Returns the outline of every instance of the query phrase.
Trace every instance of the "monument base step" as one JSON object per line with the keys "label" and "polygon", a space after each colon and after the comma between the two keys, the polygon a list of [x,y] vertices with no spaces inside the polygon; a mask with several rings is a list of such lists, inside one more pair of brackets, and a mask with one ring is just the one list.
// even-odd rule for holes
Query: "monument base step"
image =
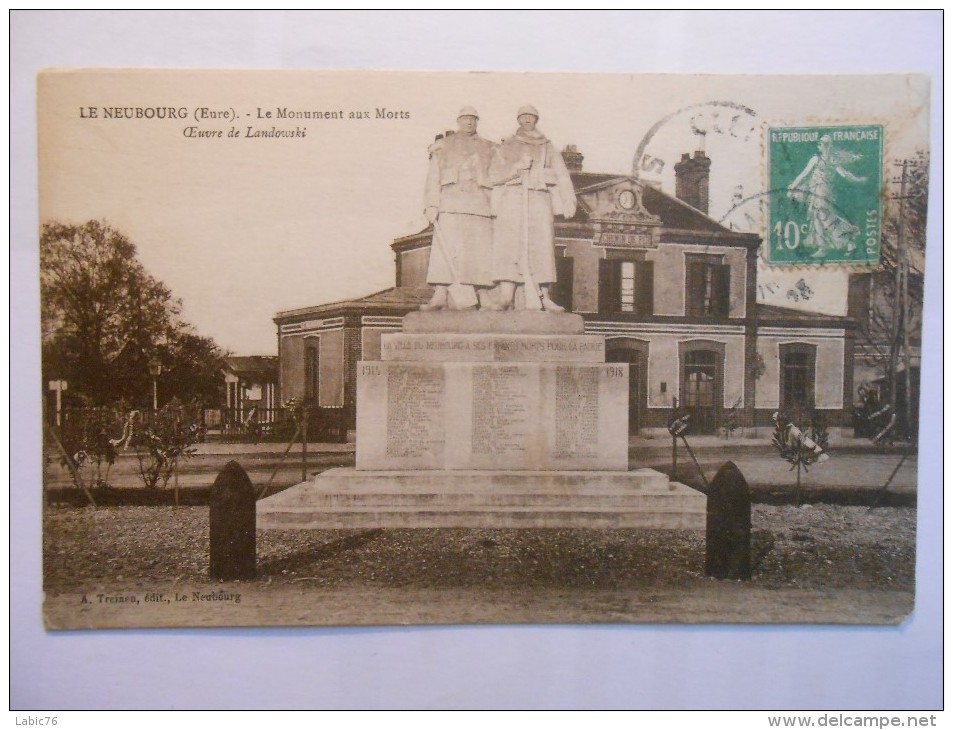
{"label": "monument base step", "polygon": [[359,471],[349,467],[329,470],[308,481],[260,501],[257,506],[257,527],[261,529],[465,528],[591,528],[705,529],[706,496],[682,484],[669,482],[665,475],[647,468],[628,472],[543,472],[433,471],[411,472]]}

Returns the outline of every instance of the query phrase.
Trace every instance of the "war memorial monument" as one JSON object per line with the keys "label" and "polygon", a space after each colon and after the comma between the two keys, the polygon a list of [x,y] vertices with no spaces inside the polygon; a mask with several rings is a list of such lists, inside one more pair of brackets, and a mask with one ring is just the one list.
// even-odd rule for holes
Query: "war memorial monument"
{"label": "war memorial monument", "polygon": [[402,332],[382,335],[380,360],[357,363],[356,467],[335,468],[257,503],[259,529],[397,528],[489,528],[540,527],[705,529],[706,496],[651,469],[629,468],[628,363],[606,363],[604,335],[585,334],[582,316],[566,312],[548,296],[554,280],[553,215],[573,217],[577,201],[562,157],[535,126],[540,113],[530,105],[517,110],[518,131],[498,146],[477,136],[478,112],[471,106],[460,110],[457,133],[437,140],[431,148],[424,209],[435,233],[427,279],[435,290],[431,300],[403,318]]}

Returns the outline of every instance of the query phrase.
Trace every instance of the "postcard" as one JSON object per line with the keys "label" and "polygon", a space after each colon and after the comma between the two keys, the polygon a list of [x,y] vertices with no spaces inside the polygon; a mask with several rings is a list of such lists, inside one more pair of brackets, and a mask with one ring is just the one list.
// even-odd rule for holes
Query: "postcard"
{"label": "postcard", "polygon": [[731,76],[329,71],[50,69],[37,78],[44,423],[43,526],[44,616],[47,629],[221,626],[591,623],[897,624],[914,610],[921,333],[927,210],[929,81],[923,76]]}

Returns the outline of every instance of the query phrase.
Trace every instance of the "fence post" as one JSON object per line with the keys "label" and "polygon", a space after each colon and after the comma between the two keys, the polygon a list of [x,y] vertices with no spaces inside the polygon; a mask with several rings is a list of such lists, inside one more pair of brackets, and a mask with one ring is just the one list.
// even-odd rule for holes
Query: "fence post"
{"label": "fence post", "polygon": [[[677,481],[677,436],[673,431],[672,436],[672,462],[671,481]],[[672,405],[673,419],[677,411],[677,397],[672,397]]]}
{"label": "fence post", "polygon": [[[174,500],[176,508],[179,506],[179,494],[178,471],[178,462],[179,458],[177,453],[173,461]],[[174,414],[174,436],[177,441],[180,437],[180,423],[178,410],[176,410]]]}
{"label": "fence post", "polygon": [[302,424],[301,428],[302,448],[302,482],[307,481],[308,439],[308,428],[310,405],[304,405],[302,409]]}
{"label": "fence post", "polygon": [[210,491],[209,541],[210,573],[211,578],[227,579],[252,578],[256,575],[256,506],[255,491],[246,472],[236,461],[229,461],[218,475]]}
{"label": "fence post", "polygon": [[707,499],[705,575],[720,579],[750,580],[752,572],[751,563],[751,496],[747,483],[742,473],[733,462],[729,461],[721,465],[710,486]]}

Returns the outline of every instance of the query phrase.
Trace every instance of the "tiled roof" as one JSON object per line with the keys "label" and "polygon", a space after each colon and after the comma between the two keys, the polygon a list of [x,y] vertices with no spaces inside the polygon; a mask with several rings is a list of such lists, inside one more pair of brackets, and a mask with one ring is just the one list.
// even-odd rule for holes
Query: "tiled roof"
{"label": "tiled roof", "polygon": [[734,233],[707,215],[675,197],[669,195],[653,187],[645,185],[643,195],[643,204],[648,211],[660,217],[665,227],[703,232]]}
{"label": "tiled roof", "polygon": [[838,326],[842,327],[853,322],[850,318],[809,311],[797,310],[773,305],[757,304],[757,314],[760,324],[776,323],[781,324],[796,324],[819,326]]}
{"label": "tiled roof", "polygon": [[305,308],[284,311],[277,313],[275,320],[284,320],[290,317],[295,318],[302,318],[332,313],[340,314],[343,309],[358,310],[364,309],[373,310],[385,309],[401,315],[408,311],[416,309],[419,305],[428,301],[432,295],[434,289],[428,285],[420,287],[393,287],[358,298],[347,300],[342,300]]}
{"label": "tiled roof", "polygon": [[394,287],[354,300],[352,304],[361,304],[411,306],[415,307],[420,304],[428,302],[433,293],[433,288],[429,286],[422,287]]}
{"label": "tiled roof", "polygon": [[574,186],[574,189],[578,191],[591,186],[596,185],[625,176],[624,174],[616,173],[598,173],[577,171],[569,173]]}
{"label": "tiled roof", "polygon": [[236,374],[253,374],[276,375],[278,367],[278,356],[230,356],[226,358],[226,365],[230,370]]}

